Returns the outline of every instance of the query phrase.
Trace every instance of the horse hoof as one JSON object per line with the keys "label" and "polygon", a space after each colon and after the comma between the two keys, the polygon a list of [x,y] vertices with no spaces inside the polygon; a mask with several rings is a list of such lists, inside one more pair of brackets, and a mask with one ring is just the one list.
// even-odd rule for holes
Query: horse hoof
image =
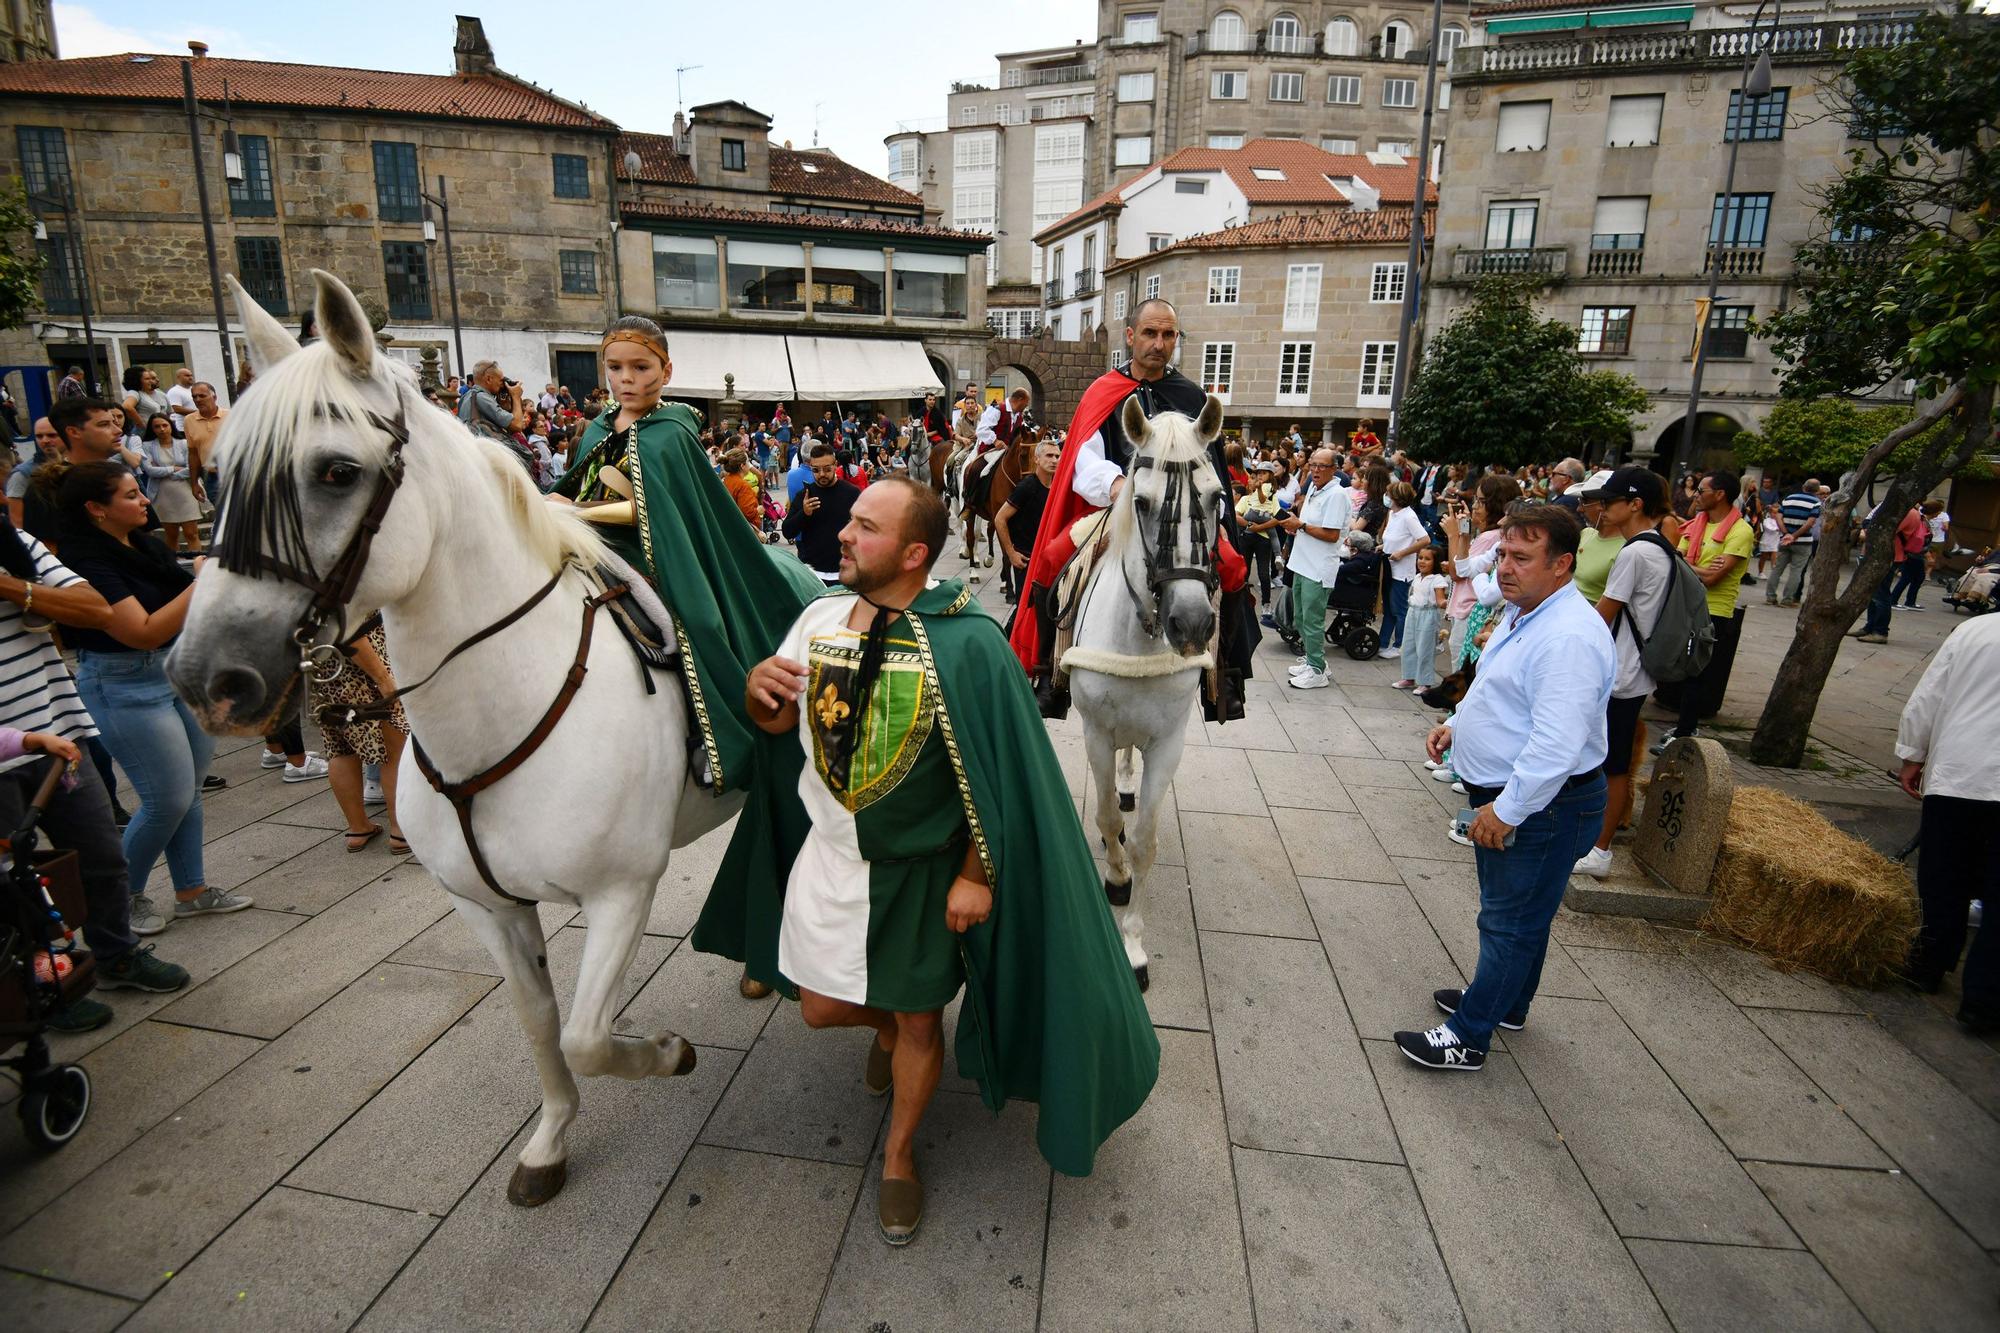
{"label": "horse hoof", "polygon": [[697,1065],[697,1053],[694,1045],[678,1037],[670,1037],[664,1044],[669,1047],[676,1041],[680,1041],[683,1047],[682,1052],[673,1069],[669,1072],[669,1076],[682,1076],[691,1072]]}
{"label": "horse hoof", "polygon": [[1134,975],[1137,986],[1142,994],[1146,993],[1149,989],[1150,979],[1148,965],[1140,965],[1134,969]]}
{"label": "horse hoof", "polygon": [[1132,886],[1130,882],[1120,885],[1107,879],[1104,883],[1105,890],[1108,902],[1115,907],[1124,907],[1130,904]]}
{"label": "horse hoof", "polygon": [[1128,793],[1120,792],[1119,797],[1119,807],[1122,812],[1133,812],[1136,808],[1136,793]]}
{"label": "horse hoof", "polygon": [[540,1167],[531,1167],[518,1163],[508,1184],[507,1195],[510,1204],[524,1208],[539,1207],[560,1193],[566,1182],[566,1160]]}
{"label": "horse hoof", "polygon": [[755,1000],[765,998],[772,994],[773,988],[769,985],[751,978],[747,973],[739,978],[739,993],[744,999]]}

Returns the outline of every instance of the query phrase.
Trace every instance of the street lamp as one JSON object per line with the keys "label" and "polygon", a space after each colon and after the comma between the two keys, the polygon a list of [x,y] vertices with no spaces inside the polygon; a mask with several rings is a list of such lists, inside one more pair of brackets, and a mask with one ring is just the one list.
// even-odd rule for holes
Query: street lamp
{"label": "street lamp", "polygon": [[[184,104],[211,282],[213,308],[226,385],[234,385],[236,379],[220,280],[221,275],[213,221],[206,186],[205,156],[200,135],[201,111],[196,100],[193,75],[193,59],[206,57],[206,43],[190,42],[191,57],[182,57]],[[243,178],[241,157],[233,130],[225,115],[224,165],[226,179],[236,183]]]}
{"label": "street lamp", "polygon": [[[619,249],[619,234],[622,228],[622,194],[618,182],[618,175],[614,171],[611,186],[613,216],[611,220],[612,246],[611,259],[618,316],[625,313],[625,298]],[[622,157],[625,178],[636,182],[643,164],[640,155],[636,150],[628,149]]]}
{"label": "street lamp", "polygon": [[1696,339],[1687,409],[1670,479],[1679,477],[1690,464],[1695,443],[1703,378],[1721,277],[1721,250],[1731,223],[1734,181],[1740,147],[1747,133],[1752,116],[1751,101],[1769,96],[1772,88],[1772,64],[1770,55],[1781,11],[1774,12],[1772,43],[1759,44],[1756,33],[1768,0],[1760,0],[1750,25],[1743,66],[1736,130],[1732,137],[1719,220],[1712,224],[1720,234],[1712,235],[1705,249],[1709,278],[1706,309]]}
{"label": "street lamp", "polygon": [[[95,342],[86,252],[75,212],[75,194],[71,183],[66,176],[59,180],[51,180],[48,192],[30,195],[27,200],[33,207],[49,206],[60,210],[64,217],[67,243],[64,264],[75,266],[65,276],[77,286],[86,346],[86,382],[94,393],[98,364],[98,354]],[[50,239],[46,224],[38,215],[33,235],[38,243]],[[108,376],[108,360],[104,368]]]}
{"label": "street lamp", "polygon": [[434,244],[438,238],[439,226],[431,214],[434,205],[441,220],[450,301],[454,342],[460,376],[466,373],[466,366],[456,285],[447,196],[446,178],[441,174],[437,179],[437,195],[418,190],[423,203],[422,228],[423,239],[428,244]]}

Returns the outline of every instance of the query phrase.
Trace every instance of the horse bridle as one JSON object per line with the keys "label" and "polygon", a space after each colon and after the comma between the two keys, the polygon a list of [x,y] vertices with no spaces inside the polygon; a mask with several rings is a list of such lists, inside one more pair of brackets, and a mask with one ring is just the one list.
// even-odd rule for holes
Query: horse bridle
{"label": "horse bridle", "polygon": [[1172,551],[1184,504],[1195,494],[1194,475],[1197,467],[1211,466],[1207,458],[1166,464],[1142,455],[1135,458],[1131,466],[1132,485],[1136,486],[1139,472],[1149,469],[1160,471],[1165,477],[1165,491],[1160,498],[1155,531],[1150,537],[1141,529],[1141,549],[1147,580],[1147,596],[1132,588],[1129,573],[1121,562],[1121,573],[1140,612],[1142,629],[1151,638],[1161,633],[1161,603],[1167,583],[1198,579],[1212,595],[1220,582],[1215,566],[1213,540],[1208,531],[1208,515],[1198,503],[1189,509],[1191,548],[1204,563],[1192,565],[1162,564],[1161,548]]}

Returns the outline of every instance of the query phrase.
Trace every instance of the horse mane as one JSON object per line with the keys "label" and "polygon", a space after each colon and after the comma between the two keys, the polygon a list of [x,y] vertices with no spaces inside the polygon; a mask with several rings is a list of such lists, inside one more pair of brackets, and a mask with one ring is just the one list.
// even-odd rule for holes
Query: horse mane
{"label": "horse mane", "polygon": [[390,441],[372,422],[367,390],[372,386],[391,394],[404,414],[412,445],[425,438],[444,447],[424,454],[455,467],[460,459],[477,460],[498,488],[518,539],[553,573],[567,560],[596,565],[606,550],[599,536],[583,521],[545,502],[522,468],[498,442],[478,436],[416,395],[413,371],[380,355],[366,380],[352,376],[331,346],[320,341],[282,359],[262,373],[229,413],[218,435],[215,456],[223,484],[213,554],[226,569],[255,574],[264,555],[314,573],[305,534],[295,464],[299,441],[334,424],[356,425],[356,460],[375,470],[387,465]]}
{"label": "horse mane", "polygon": [[1127,472],[1128,479],[1112,509],[1108,524],[1110,541],[1120,549],[1135,535],[1134,501],[1141,488],[1157,485],[1162,474],[1153,469],[1143,470],[1151,475],[1142,480],[1139,460],[1150,458],[1161,464],[1172,466],[1199,461],[1202,465],[1209,461],[1208,445],[1197,433],[1194,419],[1175,412],[1164,412],[1149,421],[1149,433],[1145,445],[1133,444],[1132,463]]}

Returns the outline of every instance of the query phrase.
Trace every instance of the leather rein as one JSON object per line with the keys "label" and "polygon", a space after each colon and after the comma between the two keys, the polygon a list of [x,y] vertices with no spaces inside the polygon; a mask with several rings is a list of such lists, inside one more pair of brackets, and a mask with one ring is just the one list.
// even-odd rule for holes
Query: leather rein
{"label": "leather rein", "polygon": [[1141,454],[1135,457],[1130,469],[1136,486],[1136,474],[1148,468],[1163,472],[1167,483],[1159,504],[1155,530],[1150,536],[1141,528],[1139,536],[1147,580],[1147,596],[1133,588],[1123,561],[1118,562],[1129,593],[1140,611],[1142,629],[1151,638],[1161,634],[1161,600],[1169,583],[1186,580],[1201,581],[1212,596],[1220,584],[1215,564],[1213,539],[1209,536],[1207,516],[1197,502],[1188,512],[1191,548],[1204,563],[1179,566],[1165,563],[1172,555],[1185,501],[1197,491],[1193,480],[1195,467],[1211,466],[1207,458],[1179,463],[1161,463]]}

